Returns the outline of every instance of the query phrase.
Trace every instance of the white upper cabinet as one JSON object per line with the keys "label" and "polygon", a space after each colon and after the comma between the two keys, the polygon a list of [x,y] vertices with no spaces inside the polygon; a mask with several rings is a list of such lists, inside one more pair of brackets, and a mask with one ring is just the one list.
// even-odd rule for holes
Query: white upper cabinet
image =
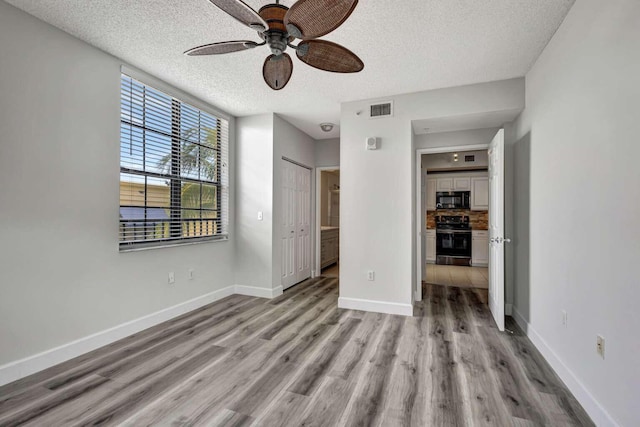
{"label": "white upper cabinet", "polygon": [[475,177],[471,179],[471,210],[488,210],[489,204],[489,182],[488,177]]}
{"label": "white upper cabinet", "polygon": [[437,183],[437,179],[426,179],[426,209],[431,211],[436,209],[436,201]]}
{"label": "white upper cabinet", "polygon": [[437,181],[437,191],[453,191],[454,187],[454,179],[452,178],[438,178]]}
{"label": "white upper cabinet", "polygon": [[455,191],[470,191],[471,187],[471,178],[469,177],[455,177],[457,178],[453,178],[453,186]]}

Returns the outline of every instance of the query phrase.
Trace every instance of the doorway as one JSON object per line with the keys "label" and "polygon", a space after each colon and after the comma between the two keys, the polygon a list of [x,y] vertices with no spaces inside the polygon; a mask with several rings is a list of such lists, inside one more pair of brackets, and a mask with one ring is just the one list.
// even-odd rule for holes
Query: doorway
{"label": "doorway", "polygon": [[[416,150],[416,206],[418,243],[416,249],[417,280],[414,289],[414,301],[421,301],[423,281],[427,281],[427,260],[445,265],[448,270],[450,265],[462,265],[466,267],[487,267],[489,306],[499,330],[504,330],[505,303],[504,298],[504,243],[511,241],[504,238],[504,129],[499,129],[490,144],[422,149]],[[486,171],[480,173],[485,176],[473,176],[475,171],[471,170],[466,175],[452,175],[458,171],[449,166],[468,156],[473,157],[469,153],[476,150],[487,153]],[[441,172],[453,172],[429,181],[429,168],[423,169],[423,155],[431,154],[445,155],[448,165],[441,166]],[[486,217],[473,233],[473,222],[479,220],[464,213],[474,211],[487,211]],[[444,238],[445,233],[457,234],[456,238]],[[466,234],[471,240],[471,245],[459,234]],[[447,270],[448,276],[459,274]],[[479,282],[481,274],[474,279]],[[443,212],[454,215],[439,215]],[[474,283],[470,276],[467,281]],[[453,208],[455,212],[445,212]],[[439,169],[431,165],[432,170]],[[448,250],[440,252],[438,248]],[[464,197],[468,191],[469,198]],[[434,213],[429,215],[431,209]]]}
{"label": "doorway", "polygon": [[[504,329],[504,241],[504,204],[504,131],[500,129],[490,144],[422,149],[416,150],[416,206],[418,242],[416,246],[417,278],[414,290],[414,300],[421,301],[423,282],[448,286],[488,288],[490,308],[500,330]],[[484,156],[483,162],[470,160],[477,156]],[[430,162],[422,162],[428,156],[432,157]],[[474,163],[472,167],[463,163]]]}
{"label": "doorway", "polygon": [[317,230],[316,231],[316,272],[320,275],[327,277],[339,277],[339,265],[340,217],[340,172],[339,167],[323,167],[317,168],[316,183]]}
{"label": "doorway", "polygon": [[488,191],[488,150],[457,151],[425,154],[421,155],[422,175],[425,190],[426,206],[424,213],[426,226],[426,272],[422,279],[429,284],[470,288],[488,289]]}

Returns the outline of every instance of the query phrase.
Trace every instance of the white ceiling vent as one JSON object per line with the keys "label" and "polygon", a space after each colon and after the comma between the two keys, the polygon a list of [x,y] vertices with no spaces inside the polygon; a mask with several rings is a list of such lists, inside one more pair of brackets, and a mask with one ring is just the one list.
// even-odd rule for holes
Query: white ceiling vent
{"label": "white ceiling vent", "polygon": [[369,118],[378,118],[389,117],[393,116],[393,101],[386,101],[370,105],[369,114]]}

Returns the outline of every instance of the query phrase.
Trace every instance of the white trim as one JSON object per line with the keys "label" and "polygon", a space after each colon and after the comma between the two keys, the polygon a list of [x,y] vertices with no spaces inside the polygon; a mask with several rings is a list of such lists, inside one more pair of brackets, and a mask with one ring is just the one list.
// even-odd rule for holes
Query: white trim
{"label": "white trim", "polygon": [[338,302],[338,308],[366,311],[396,315],[413,316],[413,306],[410,304],[397,303],[353,298],[339,297]]}
{"label": "white trim", "polygon": [[469,151],[485,150],[489,148],[489,144],[474,144],[476,145],[424,148],[415,149],[416,171],[416,231],[417,235],[415,252],[416,256],[416,279],[415,288],[412,287],[412,299],[415,301],[422,301],[422,279],[424,266],[426,260],[423,261],[422,250],[422,246],[423,232],[422,227],[424,214],[421,210],[422,204],[422,165],[421,158],[423,154],[431,154],[446,153],[456,151],[460,152]]}
{"label": "white trim", "polygon": [[229,286],[222,289],[209,293],[119,325],[25,358],[0,366],[0,385],[6,384],[66,361],[161,323],[216,301],[234,294],[235,286]]}
{"label": "white trim", "polygon": [[316,236],[315,243],[315,272],[312,268],[312,277],[321,275],[321,191],[321,172],[331,170],[339,170],[341,166],[330,166],[316,167],[315,192],[316,206],[315,231]]}
{"label": "white trim", "polygon": [[283,294],[283,287],[279,286],[275,288],[266,288],[250,286],[240,285],[236,284],[234,288],[236,294],[251,296],[271,299]]}
{"label": "white trim", "polygon": [[526,334],[529,339],[540,352],[585,410],[597,426],[605,426],[620,427],[611,416],[600,404],[576,376],[564,363],[545,341],[525,319],[515,306],[512,309],[514,320]]}

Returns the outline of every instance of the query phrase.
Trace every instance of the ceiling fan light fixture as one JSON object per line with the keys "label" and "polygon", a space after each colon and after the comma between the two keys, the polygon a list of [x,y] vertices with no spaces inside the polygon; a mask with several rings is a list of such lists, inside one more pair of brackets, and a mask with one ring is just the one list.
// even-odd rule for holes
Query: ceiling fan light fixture
{"label": "ceiling fan light fixture", "polygon": [[329,132],[334,129],[335,124],[326,122],[328,123],[322,123],[321,122],[320,127],[323,132]]}

